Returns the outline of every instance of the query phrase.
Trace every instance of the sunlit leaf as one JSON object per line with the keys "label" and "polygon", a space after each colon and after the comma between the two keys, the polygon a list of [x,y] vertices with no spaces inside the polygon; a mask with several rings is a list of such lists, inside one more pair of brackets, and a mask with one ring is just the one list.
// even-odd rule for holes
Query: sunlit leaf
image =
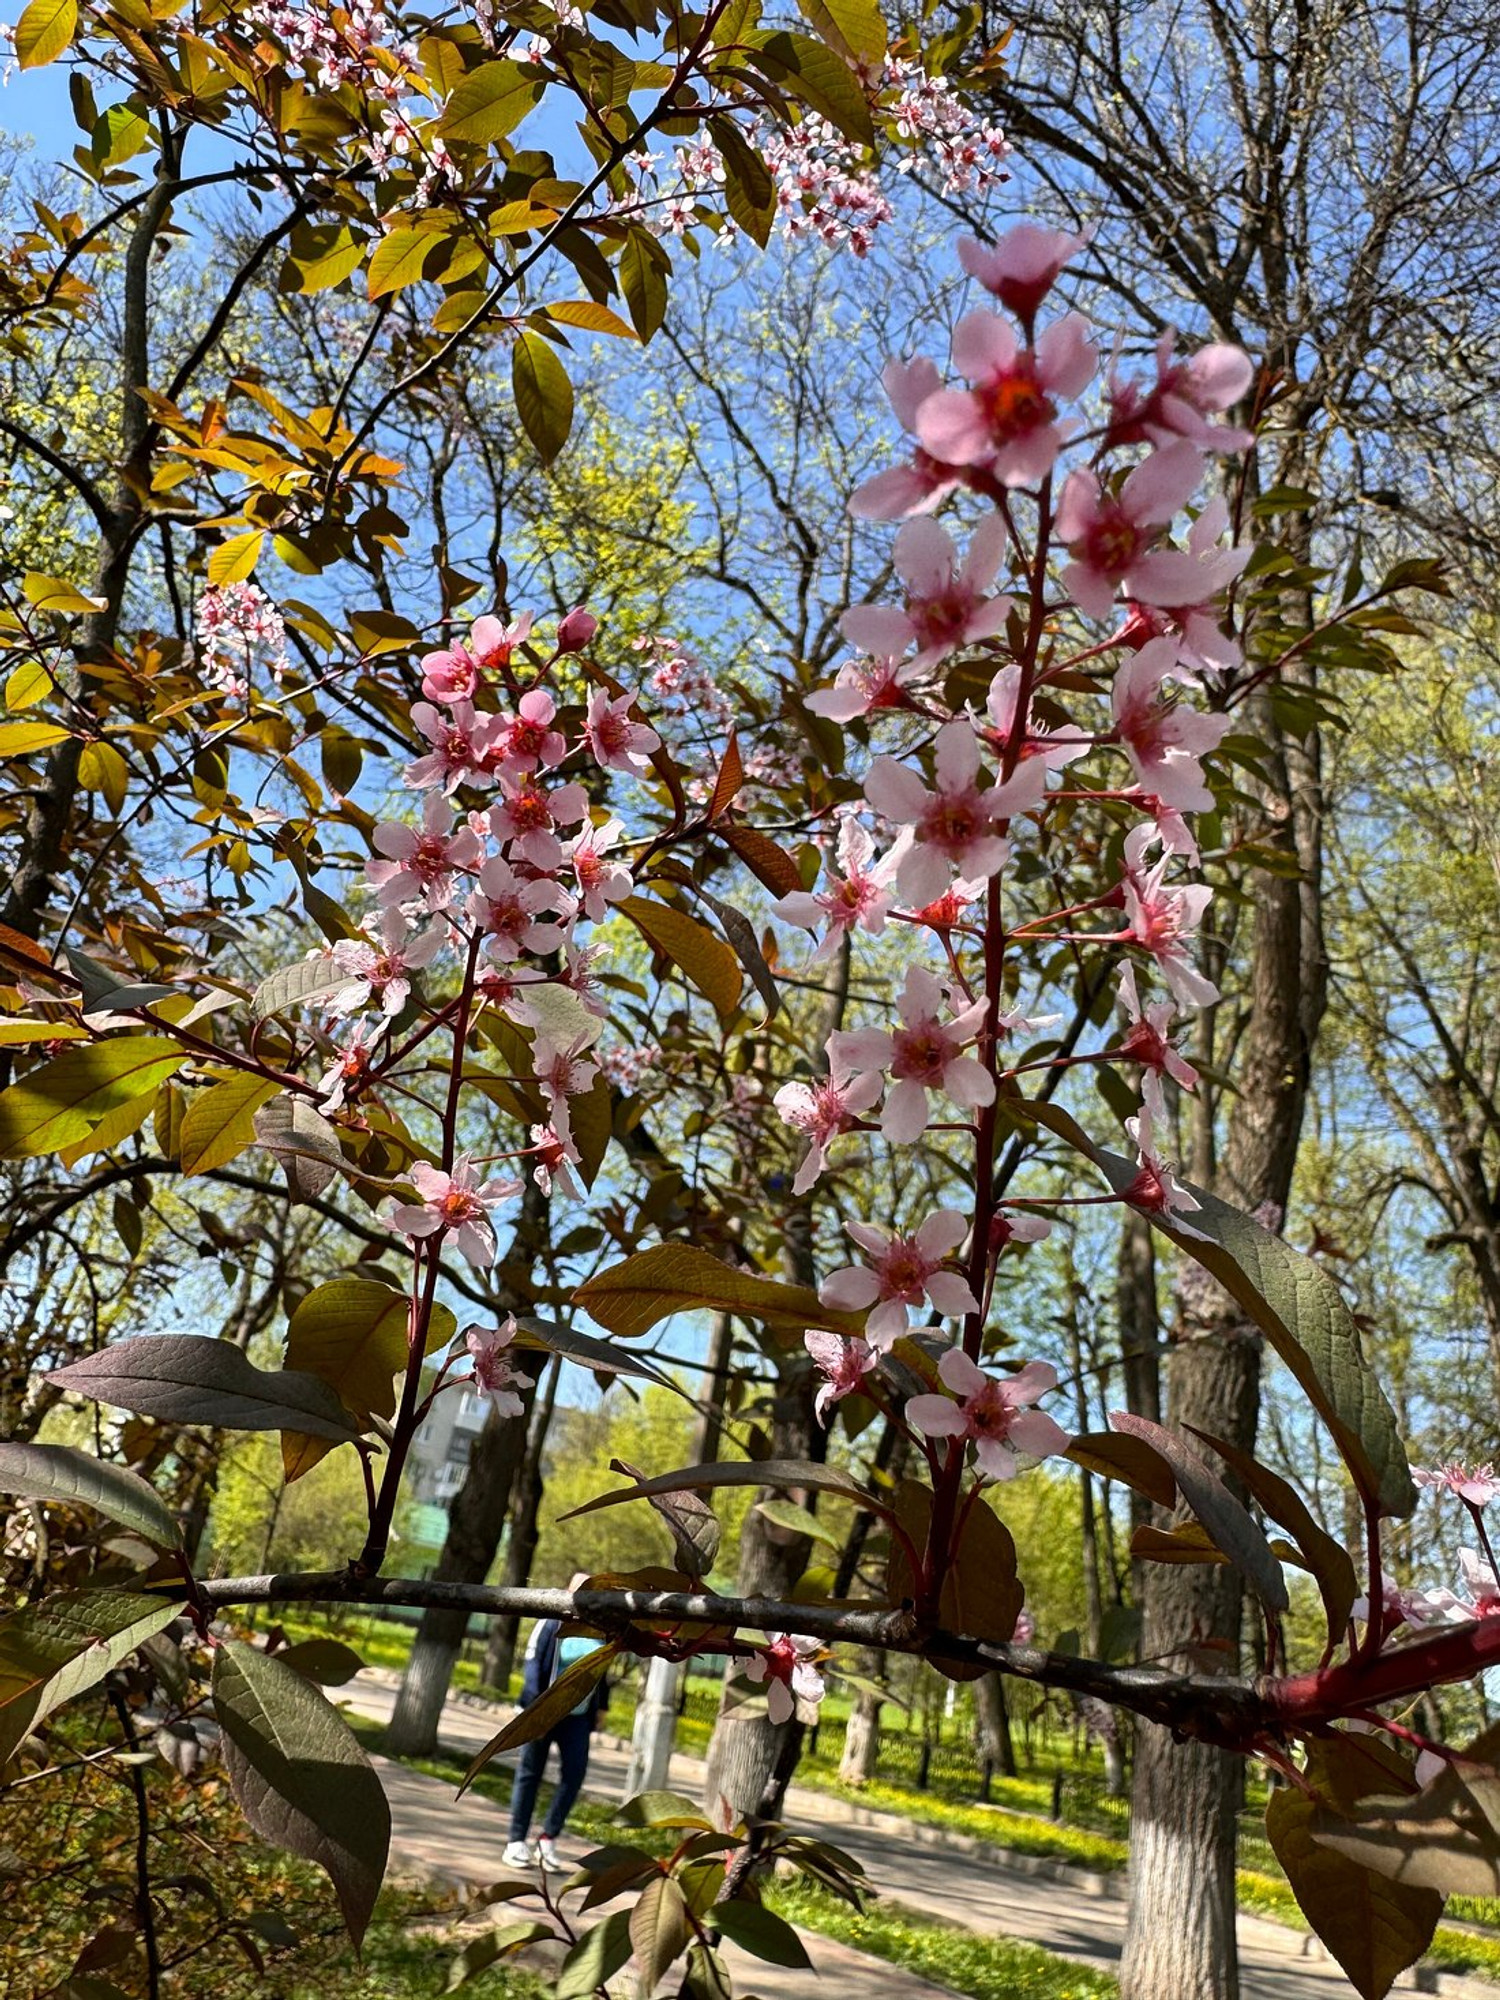
{"label": "sunlit leaf", "polygon": [[181,1541],[179,1526],[163,1502],[147,1482],[126,1468],[102,1461],[75,1447],[53,1444],[0,1443],[0,1492],[91,1508],[164,1548],[177,1547]]}

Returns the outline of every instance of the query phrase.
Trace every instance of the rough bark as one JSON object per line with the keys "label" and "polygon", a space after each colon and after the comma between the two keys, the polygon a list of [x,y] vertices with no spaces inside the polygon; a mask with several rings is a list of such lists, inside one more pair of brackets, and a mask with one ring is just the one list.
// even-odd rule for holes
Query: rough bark
{"label": "rough bark", "polygon": [[1018,1774],[1003,1676],[996,1672],[983,1675],[973,1683],[977,1740],[981,1759],[988,1760],[994,1770],[1004,1776],[1013,1777]]}
{"label": "rough bark", "polygon": [[[542,1396],[533,1413],[526,1449],[512,1493],[501,1583],[512,1588],[530,1582],[531,1568],[540,1534],[540,1510],[545,1488],[543,1457],[557,1395],[561,1362],[555,1358],[548,1370]],[[490,1628],[482,1672],[483,1683],[504,1693],[508,1688],[514,1665],[520,1622],[517,1616],[496,1617]]]}
{"label": "rough bark", "polygon": [[[504,1417],[492,1410],[471,1451],[465,1478],[452,1504],[445,1543],[433,1575],[441,1580],[483,1581],[494,1558],[509,1508],[512,1485],[524,1454],[526,1418]],[[436,1748],[439,1721],[469,1618],[463,1612],[429,1608],[423,1615],[402,1680],[384,1746],[394,1755],[426,1755]],[[534,1396],[534,1389],[521,1392],[528,1403]]]}
{"label": "rough bark", "polygon": [[[1326,965],[1322,940],[1320,803],[1316,746],[1278,738],[1268,712],[1258,720],[1277,751],[1268,801],[1279,843],[1299,862],[1300,879],[1261,872],[1252,882],[1254,925],[1236,1073],[1239,1083],[1217,1163],[1216,1192],[1274,1228],[1284,1219],[1309,1085],[1313,1045],[1326,1001]],[[1197,1743],[1177,1743],[1159,1729],[1143,1724],[1138,1733],[1133,1801],[1129,1923],[1121,1973],[1122,2000],[1237,2000],[1239,1987],[1234,1935],[1236,1819],[1242,1791],[1236,1760]],[[1253,1450],[1258,1419],[1261,1364],[1260,1334],[1197,1265],[1185,1262],[1178,1285],[1168,1364],[1168,1410],[1174,1426],[1196,1425]],[[1236,1573],[1226,1567],[1146,1566],[1143,1653],[1154,1661],[1185,1656],[1206,1645],[1198,1664],[1240,1668],[1241,1596]]]}
{"label": "rough bark", "polygon": [[[525,1455],[536,1392],[534,1383],[520,1393],[524,1409],[519,1417],[499,1417],[493,1409],[473,1446],[463,1481],[451,1505],[447,1536],[433,1575],[440,1580],[483,1583],[495,1558],[508,1515],[513,1487]],[[429,1607],[422,1616],[386,1737],[392,1754],[427,1755],[436,1747],[438,1724],[467,1624],[465,1613]],[[496,1278],[496,1313],[524,1310],[530,1299],[527,1278],[544,1244],[548,1210],[546,1198],[528,1178],[514,1237]]]}

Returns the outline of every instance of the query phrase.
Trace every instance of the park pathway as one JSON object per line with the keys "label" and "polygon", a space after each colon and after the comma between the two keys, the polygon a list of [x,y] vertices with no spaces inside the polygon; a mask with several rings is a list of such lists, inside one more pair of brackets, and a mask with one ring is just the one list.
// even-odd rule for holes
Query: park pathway
{"label": "park pathway", "polygon": [[[1124,1937],[1125,1907],[1116,1882],[1064,1864],[1041,1862],[795,1786],[788,1796],[788,1821],[823,1833],[860,1861],[881,1897],[982,1933],[1033,1942],[1061,1956],[1112,1972],[1117,1968]],[[456,1801],[452,1786],[379,1759],[393,1814],[393,1859],[425,1875],[458,1883],[486,1882],[500,1875],[507,1825],[503,1810],[474,1794]],[[1350,2000],[1353,1990],[1341,1972],[1303,1933],[1241,1913],[1238,1926],[1242,2000]],[[807,1944],[822,1976],[770,1967],[736,1955],[736,1985],[772,2000],[826,2000],[841,1979],[857,1978],[861,2000],[941,2000],[942,1992],[906,1971],[811,1935]],[[443,1749],[468,1758],[490,1739],[508,1711],[469,1700],[449,1700],[439,1736]],[[373,1668],[336,1697],[355,1714],[385,1723],[393,1706],[397,1676]],[[587,1795],[609,1803],[622,1798],[628,1755],[617,1739],[601,1736],[591,1759]],[[1500,2000],[1500,1989],[1489,1983],[1418,1971],[1399,1980],[1395,1991],[1436,1993],[1448,2000]],[[702,1760],[679,1752],[672,1761],[671,1786],[696,1796],[705,1773]],[[583,1842],[562,1843],[564,1856],[583,1853]]]}

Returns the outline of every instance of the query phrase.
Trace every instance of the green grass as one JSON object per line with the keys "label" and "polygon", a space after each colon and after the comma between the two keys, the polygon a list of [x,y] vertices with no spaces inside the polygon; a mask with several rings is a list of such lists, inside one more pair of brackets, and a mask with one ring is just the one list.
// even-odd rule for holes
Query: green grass
{"label": "green grass", "polygon": [[779,1913],[802,1930],[814,1932],[886,1960],[977,2000],[1112,2000],[1119,1990],[1114,1977],[1067,1962],[1037,1947],[1006,1939],[988,1938],[927,1918],[894,1902],[872,1903],[861,1914],[828,1893],[799,1883],[789,1887],[777,1886],[768,1899]]}

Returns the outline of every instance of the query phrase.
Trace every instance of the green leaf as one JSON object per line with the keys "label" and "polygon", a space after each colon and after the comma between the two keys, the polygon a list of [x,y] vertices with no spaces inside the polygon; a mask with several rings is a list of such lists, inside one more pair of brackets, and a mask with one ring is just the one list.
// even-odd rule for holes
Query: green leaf
{"label": "green leaf", "polygon": [[507,136],[540,99],[544,85],[534,66],[503,60],[484,63],[465,77],[450,96],[436,130],[445,141],[489,146]]}
{"label": "green leaf", "polygon": [[788,1285],[722,1262],[712,1252],[692,1244],[670,1241],[636,1253],[585,1282],[574,1294],[574,1301],[618,1338],[636,1337],[672,1314],[708,1309],[732,1312],[799,1335],[808,1328],[823,1328],[849,1335],[862,1334],[864,1315],[825,1307],[811,1287]]}
{"label": "green leaf", "polygon": [[1211,1433],[1184,1426],[1222,1456],[1267,1515],[1286,1529],[1291,1535],[1316,1582],[1325,1607],[1330,1639],[1341,1640],[1346,1630],[1351,1608],[1359,1592],[1359,1580],[1350,1554],[1316,1520],[1301,1497],[1289,1483],[1253,1458],[1251,1454]]}
{"label": "green leaf", "polygon": [[[1417,1495],[1395,1415],[1363,1353],[1358,1327],[1335,1281],[1318,1264],[1251,1219],[1199,1187],[1189,1186],[1201,1206],[1179,1229],[1170,1219],[1153,1213],[1152,1224],[1219,1280],[1260,1328],[1327,1425],[1361,1495],[1384,1516],[1406,1517],[1415,1509]],[[1016,1108],[1057,1132],[1095,1162],[1118,1193],[1135,1179],[1135,1164],[1095,1146],[1071,1118],[1057,1107],[1030,1100]]]}
{"label": "green leaf", "polygon": [[552,302],[543,308],[548,318],[555,323],[577,327],[593,332],[631,339],[638,337],[632,327],[607,307],[595,300]]}
{"label": "green leaf", "polygon": [[162,1631],[179,1613],[181,1600],[110,1589],[79,1589],[55,1594],[0,1620],[0,1768],[7,1762],[23,1739],[60,1705],[99,1682],[105,1674],[123,1662],[145,1640]]}
{"label": "green leaf", "polygon": [[846,60],[877,63],[884,57],[887,47],[887,29],[878,9],[870,0],[797,0],[803,15],[819,37]]}
{"label": "green leaf", "polygon": [[[692,1829],[712,1833],[720,1831],[691,1797],[668,1790],[658,1789],[634,1794],[622,1804],[615,1816],[619,1824],[662,1829]],[[634,1855],[638,1850],[626,1850]]]}
{"label": "green leaf", "polygon": [[56,685],[56,678],[51,669],[41,660],[32,660],[17,666],[6,678],[4,693],[5,706],[12,712],[20,711],[47,697]]}
{"label": "green leaf", "polygon": [[758,1501],[756,1511],[777,1526],[792,1533],[809,1537],[832,1548],[842,1549],[842,1539],[836,1535],[807,1508],[787,1499],[773,1499]]}
{"label": "green leaf", "polygon": [[343,1152],[336,1128],[301,1094],[285,1093],[262,1106],[253,1115],[254,1140],[279,1162],[294,1201],[308,1201],[322,1194],[343,1164]]}
{"label": "green leaf", "polygon": [[639,227],[632,227],[621,249],[618,262],[619,284],[637,333],[642,342],[648,341],[661,325],[667,306],[667,273],[671,266],[666,253],[650,233]]}
{"label": "green leaf", "polygon": [[207,577],[211,585],[222,586],[248,578],[256,568],[265,542],[264,531],[253,530],[230,538],[216,546],[209,555],[207,563]]}
{"label": "green leaf", "polygon": [[727,1025],[738,1012],[743,982],[739,962],[731,947],[695,919],[670,906],[639,896],[631,896],[617,905],[659,954],[677,966],[713,1006],[722,1024]]}
{"label": "green leaf", "polygon": [[466,1770],[459,1792],[460,1797],[490,1760],[509,1749],[546,1735],[590,1695],[619,1652],[618,1642],[608,1642],[573,1663],[548,1686],[539,1697],[517,1713],[479,1752]]}
{"label": "green leaf", "polygon": [[365,1663],[347,1644],[329,1637],[313,1637],[278,1649],[275,1657],[315,1683],[324,1686],[344,1686],[364,1669]]}
{"label": "green leaf", "polygon": [[825,1463],[788,1459],[753,1461],[725,1461],[702,1464],[641,1480],[635,1486],[601,1494],[559,1518],[566,1521],[627,1501],[686,1491],[739,1486],[796,1488],[836,1493],[865,1509],[889,1518],[893,1512],[889,1504],[872,1496],[847,1473]]}
{"label": "green leaf", "polygon": [[1281,1567],[1258,1524],[1219,1477],[1195,1451],[1172,1432],[1146,1418],[1123,1412],[1110,1412],[1111,1427],[1150,1446],[1166,1463],[1183,1497],[1217,1549],[1238,1569],[1269,1609],[1281,1614],[1290,1603]]}
{"label": "green leaf", "polygon": [[363,261],[367,244],[352,235],[347,223],[332,222],[324,224],[305,225],[293,232],[288,257],[278,278],[278,292],[314,294],[334,287],[350,277]]}
{"label": "green leaf", "polygon": [[337,1440],[351,1440],[361,1433],[332,1390],[315,1376],[291,1371],[265,1371],[252,1364],[240,1348],[227,1341],[195,1335],[140,1335],[121,1341],[50,1372],[46,1378],[72,1393],[164,1421],[244,1430],[299,1429]]}
{"label": "green leaf", "polygon": [[0,724],[0,757],[20,757],[51,747],[67,739],[73,732],[56,725],[38,721]]}
{"label": "green leaf", "polygon": [[310,1004],[327,998],[349,983],[348,976],[327,953],[320,953],[274,971],[256,988],[252,1001],[252,1018],[258,1022],[297,1006]]}
{"label": "green leaf", "polygon": [[446,236],[428,229],[401,226],[391,230],[378,244],[371,256],[367,275],[368,297],[373,300],[411,286],[421,281],[425,263],[434,250],[449,240]]}
{"label": "green leaf", "polygon": [[521,333],[512,351],[512,384],[518,415],[543,464],[551,464],[567,441],[572,423],[574,400],[572,384],[553,347],[540,335],[530,330]]}
{"label": "green leaf", "polygon": [[185,1052],[166,1038],[130,1035],[70,1048],[0,1092],[0,1157],[13,1159],[58,1151],[85,1137],[107,1114],[152,1093],[186,1061]]}
{"label": "green leaf", "polygon": [[282,1091],[281,1083],[243,1071],[189,1095],[180,1130],[180,1164],[183,1175],[203,1174],[228,1164],[255,1141],[254,1113]]}
{"label": "green leaf", "polygon": [[639,1973],[639,1991],[644,1997],[653,1994],[675,1960],[683,1953],[694,1936],[683,1892],[671,1876],[660,1874],[647,1883],[629,1916],[629,1935]]}
{"label": "green leaf", "polygon": [[215,1651],[212,1684],[213,1709],[224,1733],[222,1752],[234,1792],[250,1825],[268,1841],[318,1865],[330,1876],[355,1947],[360,1944],[381,1886],[389,1847],[390,1813],[380,1779],[345,1722],[325,1697],[291,1666],[232,1639]]}
{"label": "green leaf", "polygon": [[1307,1776],[1326,1804],[1289,1785],[1272,1792],[1266,1811],[1267,1835],[1305,1917],[1364,2000],[1382,2000],[1398,1976],[1428,1949],[1445,1903],[1439,1890],[1395,1882],[1318,1842],[1313,1831],[1325,1811],[1355,1816],[1360,1800],[1373,1794],[1412,1790],[1410,1768],[1386,1745],[1336,1733],[1310,1746]]}
{"label": "green leaf", "polygon": [[730,1940],[755,1957],[767,1963],[798,1969],[811,1968],[812,1962],[796,1930],[784,1919],[760,1903],[734,1899],[713,1905],[711,1920]]}
{"label": "green leaf", "polygon": [[44,66],[55,60],[71,43],[77,29],[79,13],[77,0],[30,0],[17,22],[14,35],[14,44],[19,67],[23,70]]}
{"label": "green leaf", "polygon": [[70,1446],[0,1443],[0,1492],[88,1507],[101,1513],[162,1548],[181,1546],[180,1527],[156,1492],[139,1475]]}
{"label": "green leaf", "polygon": [[[721,1539],[721,1528],[710,1504],[693,1491],[675,1490],[671,1492],[649,1496],[653,1508],[666,1524],[673,1538],[677,1569],[697,1581],[711,1570],[718,1555]],[[610,1470],[644,1484],[649,1476],[637,1467],[619,1458],[611,1458]]]}
{"label": "green leaf", "polygon": [[106,599],[85,594],[67,580],[39,572],[27,572],[24,581],[24,592],[28,601],[39,609],[67,615],[82,615],[103,611]]}
{"label": "green leaf", "polygon": [[449,1992],[456,1991],[474,1977],[514,1951],[534,1942],[555,1938],[557,1934],[552,1925],[532,1918],[496,1928],[468,1942],[450,1967],[445,1989]]}
{"label": "green leaf", "polygon": [[[766,247],[776,215],[775,185],[764,160],[744,137],[734,119],[725,115],[708,121],[724,166],[726,204],[734,221],[762,248]],[[709,818],[718,817],[711,809]]]}
{"label": "green leaf", "polygon": [[857,145],[874,148],[874,131],[868,100],[855,75],[840,55],[812,37],[785,30],[749,30],[741,39],[753,59],[772,80],[820,114]]}
{"label": "green leaf", "polygon": [[570,1949],[559,1972],[552,2000],[592,2000],[597,1991],[625,1966],[631,1955],[630,1911],[622,1909],[610,1912],[601,1922],[594,1926]]}
{"label": "green leaf", "polygon": [[652,1363],[623,1354],[613,1345],[564,1325],[532,1316],[517,1315],[517,1348],[529,1348],[558,1354],[600,1375],[622,1374],[647,1380],[681,1395],[687,1394],[672,1377]]}
{"label": "green leaf", "polygon": [[[406,1294],[370,1279],[338,1278],[315,1288],[296,1308],[289,1323],[285,1357],[286,1366],[318,1377],[335,1391],[343,1405],[363,1417],[394,1417],[396,1409],[395,1376],[407,1366],[409,1302]],[[289,1483],[307,1472],[333,1448],[328,1440],[292,1430],[282,1433],[284,1475]],[[449,1344],[456,1330],[455,1316],[445,1305],[433,1305],[426,1351]]]}

